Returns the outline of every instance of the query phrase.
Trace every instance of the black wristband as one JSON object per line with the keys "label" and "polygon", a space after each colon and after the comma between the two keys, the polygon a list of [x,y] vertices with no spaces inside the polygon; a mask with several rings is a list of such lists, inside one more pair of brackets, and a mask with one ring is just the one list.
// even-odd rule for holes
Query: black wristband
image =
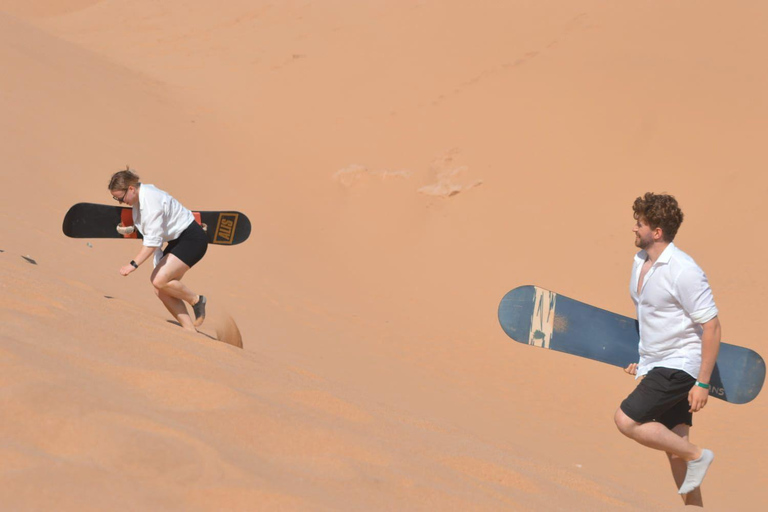
{"label": "black wristband", "polygon": [[140,266],[133,260],[131,260],[130,263],[133,267],[137,269]]}

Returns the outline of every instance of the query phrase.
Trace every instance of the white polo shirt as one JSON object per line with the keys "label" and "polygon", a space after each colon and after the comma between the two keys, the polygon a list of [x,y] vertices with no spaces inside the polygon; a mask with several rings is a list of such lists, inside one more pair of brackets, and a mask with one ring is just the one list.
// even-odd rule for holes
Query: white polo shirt
{"label": "white polo shirt", "polygon": [[647,374],[653,367],[663,367],[684,370],[694,378],[698,378],[701,362],[701,342],[703,330],[701,325],[716,317],[718,312],[706,275],[691,257],[670,243],[648,271],[639,295],[637,289],[641,269],[647,258],[647,254],[643,249],[635,255],[630,282],[630,293],[636,308],[640,334],[639,353],[640,359],[637,372],[637,377]]}
{"label": "white polo shirt", "polygon": [[139,195],[139,202],[133,206],[132,216],[135,225],[143,237],[143,245],[150,247],[161,247],[163,243],[177,239],[195,220],[192,212],[181,205],[177,200],[167,193],[150,184],[141,184],[138,191]]}

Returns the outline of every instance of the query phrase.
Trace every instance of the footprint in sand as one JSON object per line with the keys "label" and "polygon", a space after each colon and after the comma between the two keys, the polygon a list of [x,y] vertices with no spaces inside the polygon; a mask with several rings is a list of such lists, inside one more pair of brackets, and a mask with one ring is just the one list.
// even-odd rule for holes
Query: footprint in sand
{"label": "footprint in sand", "polygon": [[354,164],[338,171],[333,175],[333,179],[348,188],[363,181],[369,177],[373,177],[381,180],[385,180],[395,178],[407,178],[411,176],[411,171],[404,171],[372,170],[362,165]]}
{"label": "footprint in sand", "polygon": [[[483,180],[468,180],[464,177],[469,173],[469,167],[455,165],[454,160],[459,151],[455,148],[432,161],[428,172],[435,178],[435,182],[416,189],[419,193],[430,196],[448,198],[481,185]],[[372,170],[363,165],[353,164],[338,171],[333,175],[333,179],[345,187],[349,188],[367,181],[372,177],[382,181],[394,178],[409,179],[413,173],[405,170],[398,171]]]}
{"label": "footprint in sand", "polygon": [[460,193],[479,186],[483,183],[481,180],[467,181],[462,177],[467,174],[470,169],[466,166],[458,166],[454,165],[454,158],[458,153],[458,149],[454,149],[441,156],[434,160],[430,166],[430,172],[434,174],[436,179],[435,183],[418,188],[418,192],[426,195],[447,198],[452,197]]}

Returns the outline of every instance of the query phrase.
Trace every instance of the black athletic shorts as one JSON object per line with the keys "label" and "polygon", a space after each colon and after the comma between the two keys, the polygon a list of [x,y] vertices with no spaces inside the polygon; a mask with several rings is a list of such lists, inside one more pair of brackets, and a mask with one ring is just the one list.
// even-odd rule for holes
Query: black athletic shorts
{"label": "black athletic shorts", "polygon": [[680,424],[686,424],[692,427],[692,415],[688,401],[688,393],[697,380],[683,370],[660,367],[655,367],[640,382],[633,392],[623,401],[620,407],[625,414],[638,423],[659,422],[671,429]]}
{"label": "black athletic shorts", "polygon": [[172,254],[178,258],[191,268],[202,259],[206,252],[208,247],[208,239],[207,235],[200,225],[194,220],[178,238],[169,242],[163,251],[163,255]]}

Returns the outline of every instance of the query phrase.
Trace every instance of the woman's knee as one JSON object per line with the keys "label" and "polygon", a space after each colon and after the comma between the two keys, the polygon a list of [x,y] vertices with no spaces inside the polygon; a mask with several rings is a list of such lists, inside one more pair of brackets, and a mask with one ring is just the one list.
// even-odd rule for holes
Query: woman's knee
{"label": "woman's knee", "polygon": [[156,293],[159,293],[167,286],[168,282],[166,278],[160,273],[151,275],[151,282],[154,288]]}

